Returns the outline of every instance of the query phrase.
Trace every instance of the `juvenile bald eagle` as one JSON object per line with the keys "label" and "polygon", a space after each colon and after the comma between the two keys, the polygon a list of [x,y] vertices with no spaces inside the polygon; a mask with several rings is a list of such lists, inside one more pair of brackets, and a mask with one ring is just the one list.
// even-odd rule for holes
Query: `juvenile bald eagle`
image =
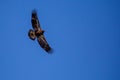
{"label": "juvenile bald eagle", "polygon": [[37,40],[40,46],[47,52],[51,51],[51,48],[47,42],[44,36],[44,30],[42,30],[40,25],[39,20],[37,16],[37,12],[34,10],[32,11],[31,20],[33,31],[31,28],[28,32],[28,35],[31,40],[35,40],[37,37]]}

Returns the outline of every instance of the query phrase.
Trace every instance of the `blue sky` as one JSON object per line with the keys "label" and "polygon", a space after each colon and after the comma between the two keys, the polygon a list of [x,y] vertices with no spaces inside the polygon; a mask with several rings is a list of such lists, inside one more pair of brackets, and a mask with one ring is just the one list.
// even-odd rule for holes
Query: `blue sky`
{"label": "blue sky", "polygon": [[[120,80],[120,0],[38,0],[9,0],[0,0],[0,16],[1,14],[0,21],[0,32],[1,36],[0,41],[0,80]],[[31,22],[31,12],[34,8],[37,10],[42,29],[45,30],[45,36],[47,40],[50,45],[54,50],[53,54],[48,54],[38,45],[37,41],[33,41],[29,39],[28,34],[29,29],[32,29]]]}

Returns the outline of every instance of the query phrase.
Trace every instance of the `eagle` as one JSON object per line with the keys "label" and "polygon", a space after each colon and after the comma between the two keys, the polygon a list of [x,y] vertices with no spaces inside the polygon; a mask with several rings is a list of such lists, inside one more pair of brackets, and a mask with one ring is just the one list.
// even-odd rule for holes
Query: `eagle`
{"label": "eagle", "polygon": [[44,33],[45,31],[41,29],[40,23],[39,20],[37,16],[37,14],[36,10],[33,10],[32,13],[31,18],[31,22],[33,30],[31,28],[28,32],[28,35],[30,39],[34,41],[37,37],[37,40],[39,44],[46,52],[50,52],[51,50],[51,48],[45,38]]}

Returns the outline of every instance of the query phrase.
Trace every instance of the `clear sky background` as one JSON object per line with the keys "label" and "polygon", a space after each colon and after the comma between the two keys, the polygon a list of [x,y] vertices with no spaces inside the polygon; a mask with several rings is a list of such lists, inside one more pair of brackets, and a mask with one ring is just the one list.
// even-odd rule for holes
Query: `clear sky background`
{"label": "clear sky background", "polygon": [[[120,0],[1,0],[0,3],[0,60],[0,80],[120,80]],[[54,50],[53,54],[48,54],[38,45],[37,41],[33,41],[29,39],[28,34],[29,29],[32,29],[31,22],[31,13],[33,9],[37,9],[39,19],[43,30],[45,30],[45,36],[47,40],[50,45]]]}

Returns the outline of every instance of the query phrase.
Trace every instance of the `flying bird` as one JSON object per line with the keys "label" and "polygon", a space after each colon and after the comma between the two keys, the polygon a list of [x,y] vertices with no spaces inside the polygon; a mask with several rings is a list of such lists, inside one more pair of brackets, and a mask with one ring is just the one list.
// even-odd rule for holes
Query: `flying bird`
{"label": "flying bird", "polygon": [[44,30],[42,30],[40,24],[39,19],[38,19],[36,10],[34,10],[32,11],[31,20],[33,31],[31,28],[28,32],[28,35],[31,40],[35,40],[37,37],[37,40],[39,44],[46,52],[50,52],[51,50],[51,48],[46,40],[44,36]]}

